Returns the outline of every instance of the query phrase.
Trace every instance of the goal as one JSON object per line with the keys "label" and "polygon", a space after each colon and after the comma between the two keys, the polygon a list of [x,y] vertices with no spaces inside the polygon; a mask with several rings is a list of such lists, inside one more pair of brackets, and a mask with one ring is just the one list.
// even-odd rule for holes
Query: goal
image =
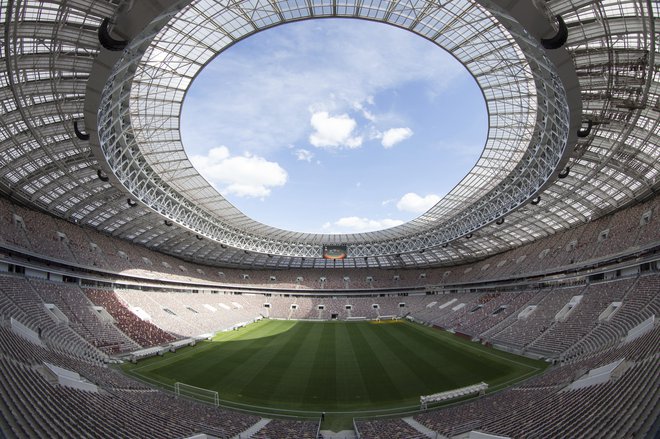
{"label": "goal", "polygon": [[176,382],[174,386],[175,394],[178,396],[182,396],[194,399],[203,402],[214,404],[215,406],[219,406],[219,395],[217,391],[202,388],[194,386],[184,383],[180,382]]}

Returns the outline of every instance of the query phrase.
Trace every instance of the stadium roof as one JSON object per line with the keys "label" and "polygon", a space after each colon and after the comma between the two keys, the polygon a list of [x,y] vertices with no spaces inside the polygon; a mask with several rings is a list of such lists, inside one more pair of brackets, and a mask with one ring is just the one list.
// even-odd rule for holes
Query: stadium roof
{"label": "stadium roof", "polygon": [[[0,1],[0,21],[3,27],[0,127],[0,190],[13,199],[55,215],[158,250],[205,263],[259,267],[412,267],[447,264],[480,258],[594,219],[658,191],[660,166],[657,40],[658,4],[650,1],[550,1],[537,8],[530,1],[377,1],[373,2],[301,1],[99,1]],[[242,214],[206,183],[188,161],[180,141],[178,117],[184,94],[197,72],[226,47],[262,29],[294,20],[334,16],[371,19],[408,29],[448,50],[472,73],[483,91],[489,114],[489,136],[482,157],[469,174],[429,212],[406,224],[381,231],[350,235],[320,235],[281,230],[258,223]],[[338,261],[321,259],[322,244],[347,244],[350,258]],[[563,47],[551,48],[561,43],[562,20],[569,34]]]}

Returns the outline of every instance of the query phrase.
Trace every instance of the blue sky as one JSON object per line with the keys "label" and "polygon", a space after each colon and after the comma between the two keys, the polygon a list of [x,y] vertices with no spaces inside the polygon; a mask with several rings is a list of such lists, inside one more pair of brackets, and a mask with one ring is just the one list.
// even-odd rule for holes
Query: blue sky
{"label": "blue sky", "polygon": [[487,114],[481,93],[470,74],[447,53],[414,34],[383,24],[344,19],[324,19],[289,24],[264,31],[235,44],[205,67],[195,80],[184,101],[181,126],[183,144],[190,159],[203,176],[233,204],[254,220],[283,229],[321,233],[347,233],[371,231],[394,226],[421,215],[457,184],[479,158],[487,132]]}

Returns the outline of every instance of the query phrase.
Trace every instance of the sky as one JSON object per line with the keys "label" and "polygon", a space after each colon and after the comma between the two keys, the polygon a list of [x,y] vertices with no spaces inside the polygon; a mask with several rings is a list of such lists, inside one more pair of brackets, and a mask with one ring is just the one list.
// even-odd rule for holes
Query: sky
{"label": "sky", "polygon": [[321,19],[292,23],[265,30],[235,44],[215,58],[198,75],[185,97],[181,120],[182,143],[192,163],[214,188],[244,213],[257,221],[282,229],[316,233],[358,233],[389,228],[418,217],[434,205],[466,175],[481,155],[487,134],[487,113],[481,92],[469,72],[448,53],[415,34],[384,24],[350,19]]}

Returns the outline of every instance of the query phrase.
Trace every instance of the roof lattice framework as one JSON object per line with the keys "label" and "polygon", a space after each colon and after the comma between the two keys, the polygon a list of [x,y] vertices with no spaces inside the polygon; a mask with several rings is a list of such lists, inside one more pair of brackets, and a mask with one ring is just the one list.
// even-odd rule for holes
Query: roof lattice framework
{"label": "roof lattice framework", "polygon": [[[552,76],[533,57],[531,67],[525,41],[547,36],[553,19],[547,18],[548,28],[515,37],[502,30],[507,14],[479,16],[477,31],[447,31],[444,48],[462,45],[468,53],[455,55],[477,77],[489,103],[490,140],[479,163],[452,193],[427,214],[398,228],[358,235],[310,235],[270,228],[250,220],[201,183],[181,151],[176,123],[180,102],[192,76],[228,42],[275,23],[261,2],[230,2],[232,15],[239,11],[245,25],[220,32],[191,21],[162,21],[150,29],[157,44],[134,39],[141,32],[122,28],[121,19],[132,2],[78,0],[65,2],[0,0],[0,22],[3,29],[0,80],[0,191],[20,202],[110,234],[189,259],[220,264],[262,267],[389,267],[451,264],[498,252],[590,220],[657,192],[660,168],[657,40],[658,2],[646,1],[547,1],[546,17],[561,14],[569,29],[566,49],[579,84],[583,120],[594,122],[589,136],[577,139],[569,132],[568,154],[552,157],[553,172],[531,185],[509,205],[494,204],[489,196],[510,192],[496,190],[529,167],[526,159],[544,131],[539,129],[539,90],[544,94]],[[115,93],[111,123],[119,121],[118,114],[129,116],[147,168],[155,172],[149,179],[183,197],[175,200],[180,213],[188,201],[202,210],[176,215],[144,198],[144,194],[113,177],[109,183],[98,178],[97,171],[122,168],[103,162],[88,111],[90,91],[102,92],[97,65],[107,52],[99,44],[98,29],[105,16],[116,20],[114,34],[132,38],[128,49],[139,51],[141,63],[129,63],[135,83],[128,94]],[[420,29],[438,5],[435,1],[369,2],[366,18],[392,21],[399,26]],[[356,12],[343,10],[349,2],[265,2],[285,6],[300,14],[330,15]],[[497,76],[497,66],[484,61],[485,47],[477,35],[500,29],[498,40],[511,63]],[[178,57],[175,35],[207,41],[215,34],[220,42],[193,56]],[[352,257],[341,261],[326,261],[318,257],[321,243],[347,243]],[[92,141],[77,139],[72,122],[84,120]],[[466,8],[455,16],[466,16],[476,6],[472,1],[447,2],[446,7]],[[509,112],[512,104],[523,110],[516,120],[494,111],[500,103]],[[558,164],[571,166],[567,178],[556,179]],[[130,195],[145,203],[131,208],[125,201]],[[164,113],[169,117],[157,132],[152,129]],[[540,193],[542,203],[534,206],[526,202]],[[149,10],[159,2],[134,2]],[[173,227],[165,226],[163,213],[177,224]],[[473,222],[465,221],[480,212],[484,215]],[[511,73],[516,66],[520,74],[514,82]],[[527,64],[517,62],[525,51]],[[134,138],[118,145],[124,150]],[[554,121],[569,121],[558,113]],[[162,74],[165,63],[172,76]],[[204,2],[195,2],[181,13]],[[220,10],[208,16],[222,17]],[[503,225],[493,222],[503,216]]]}

